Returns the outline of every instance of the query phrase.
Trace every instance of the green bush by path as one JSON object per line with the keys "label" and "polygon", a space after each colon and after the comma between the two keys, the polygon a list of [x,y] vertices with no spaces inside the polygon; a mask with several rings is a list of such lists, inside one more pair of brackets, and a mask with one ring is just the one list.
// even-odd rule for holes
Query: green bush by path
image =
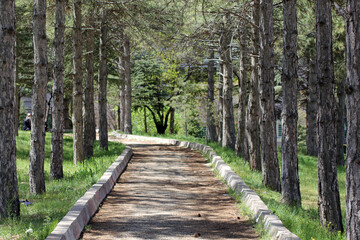
{"label": "green bush by path", "polygon": [[[0,222],[0,239],[10,239],[14,238],[27,239],[45,239],[51,232],[79,198],[83,196],[86,191],[101,177],[106,170],[117,158],[126,147],[122,144],[113,142],[109,142],[109,151],[99,150],[98,142],[95,143],[94,153],[94,157],[86,160],[75,168],[73,161],[73,142],[72,137],[64,136],[64,159],[63,163],[64,173],[64,179],[49,181],[50,171],[51,133],[46,133],[46,156],[45,165],[46,193],[39,195],[31,195],[29,192],[29,177],[28,173],[29,165],[30,133],[28,132],[20,131],[17,140],[17,171],[18,176],[20,200],[27,200],[33,203],[27,206],[21,203],[21,215],[19,219],[11,219]],[[28,229],[32,229],[33,233],[25,233]]]}
{"label": "green bush by path", "polygon": [[[221,147],[216,143],[208,143],[236,173],[238,173],[245,183],[256,192],[268,207],[272,211],[280,218],[285,226],[292,232],[304,240],[323,240],[327,239],[336,240],[346,240],[346,234],[336,233],[332,234],[326,229],[322,227],[319,223],[317,203],[318,195],[317,172],[317,158],[305,155],[300,150],[298,155],[299,163],[299,173],[302,203],[302,208],[299,209],[281,204],[281,193],[273,191],[263,186],[262,181],[262,173],[251,171],[248,163],[245,163],[241,158],[236,156],[232,150]],[[345,227],[346,210],[345,193],[346,176],[344,167],[338,167],[338,178],[342,213],[343,217],[343,223]],[[158,137],[173,139],[177,139],[183,141],[196,142],[205,144],[205,140],[192,137],[188,137],[176,135],[167,135]],[[281,167],[281,155],[279,152],[279,164]]]}

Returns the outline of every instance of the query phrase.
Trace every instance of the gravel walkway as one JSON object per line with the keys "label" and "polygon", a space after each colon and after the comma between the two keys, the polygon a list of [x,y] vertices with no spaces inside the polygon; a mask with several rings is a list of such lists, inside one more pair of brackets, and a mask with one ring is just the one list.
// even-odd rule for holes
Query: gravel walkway
{"label": "gravel walkway", "polygon": [[160,145],[142,142],[140,143],[125,141],[127,145],[133,146],[134,155],[127,169],[105,201],[100,210],[93,218],[84,234],[82,239],[172,239],[258,239],[253,230],[253,226],[249,224],[245,217],[238,215],[233,199],[226,194],[227,187],[219,182],[201,154],[188,149],[172,146]]}

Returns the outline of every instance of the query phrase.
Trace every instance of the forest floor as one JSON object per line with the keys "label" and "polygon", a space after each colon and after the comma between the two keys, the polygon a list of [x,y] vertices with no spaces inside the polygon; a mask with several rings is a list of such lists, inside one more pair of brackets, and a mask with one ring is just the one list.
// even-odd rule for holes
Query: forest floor
{"label": "forest floor", "polygon": [[99,211],[92,219],[81,238],[85,239],[193,239],[197,238],[204,239],[257,239],[258,235],[254,232],[254,227],[245,216],[241,216],[235,204],[235,200],[227,194],[227,187],[218,180],[206,160],[200,153],[183,148],[172,146],[161,145],[149,142],[138,142],[112,138],[111,141],[120,141],[133,147],[134,155],[127,169],[119,179],[113,190],[104,202]]}

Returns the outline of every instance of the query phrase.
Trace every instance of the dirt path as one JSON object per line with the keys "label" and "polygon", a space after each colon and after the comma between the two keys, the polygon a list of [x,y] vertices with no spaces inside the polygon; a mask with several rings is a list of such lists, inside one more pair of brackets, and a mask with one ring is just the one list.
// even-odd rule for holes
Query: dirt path
{"label": "dirt path", "polygon": [[226,193],[226,187],[217,180],[213,172],[206,166],[207,162],[199,153],[186,149],[173,146],[159,145],[148,143],[127,142],[125,142],[133,147],[134,155],[126,171],[121,177],[99,211],[89,224],[90,228],[83,234],[83,239],[194,239],[253,239],[257,238],[252,226],[248,224],[245,217],[239,216],[233,200]]}

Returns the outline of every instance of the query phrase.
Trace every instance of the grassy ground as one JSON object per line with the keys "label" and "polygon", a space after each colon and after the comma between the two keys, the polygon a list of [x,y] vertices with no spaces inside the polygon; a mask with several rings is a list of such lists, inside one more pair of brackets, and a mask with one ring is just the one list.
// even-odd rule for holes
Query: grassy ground
{"label": "grassy ground", "polygon": [[[345,234],[338,233],[332,234],[326,229],[321,227],[319,223],[317,207],[318,192],[317,179],[317,158],[305,155],[303,149],[299,149],[299,173],[302,202],[302,208],[287,207],[281,203],[281,194],[273,191],[267,188],[262,185],[262,174],[259,172],[254,172],[250,170],[249,165],[240,158],[235,155],[234,151],[220,147],[216,142],[207,144],[212,147],[233,170],[238,173],[248,186],[254,190],[271,210],[282,220],[284,224],[289,230],[297,235],[302,239],[317,240],[330,239],[335,240],[346,239]],[[338,177],[343,218],[343,223],[345,227],[345,189],[346,179],[344,167],[338,167]],[[191,137],[168,135],[162,136],[156,135],[160,137],[171,138],[186,141],[197,142],[205,144],[205,140]],[[281,157],[279,153],[280,165],[281,167]]]}
{"label": "grassy ground", "polygon": [[[109,151],[103,151],[99,150],[97,141],[95,144],[94,156],[80,164],[75,168],[73,161],[72,146],[73,142],[71,137],[64,136],[64,159],[63,166],[65,179],[53,181],[49,181],[50,168],[51,134],[47,132],[46,139],[46,156],[45,165],[46,193],[41,195],[30,195],[29,190],[29,177],[28,173],[29,163],[30,133],[21,131],[17,140],[17,171],[18,176],[20,200],[26,199],[33,204],[26,206],[21,203],[21,219],[11,220],[0,222],[0,239],[10,239],[14,238],[27,239],[45,239],[48,234],[55,228],[57,224],[66,214],[74,204],[102,175],[108,167],[112,164],[125,148],[125,146],[119,143],[109,142]],[[28,234],[24,233],[29,229],[33,229],[33,234]]]}

